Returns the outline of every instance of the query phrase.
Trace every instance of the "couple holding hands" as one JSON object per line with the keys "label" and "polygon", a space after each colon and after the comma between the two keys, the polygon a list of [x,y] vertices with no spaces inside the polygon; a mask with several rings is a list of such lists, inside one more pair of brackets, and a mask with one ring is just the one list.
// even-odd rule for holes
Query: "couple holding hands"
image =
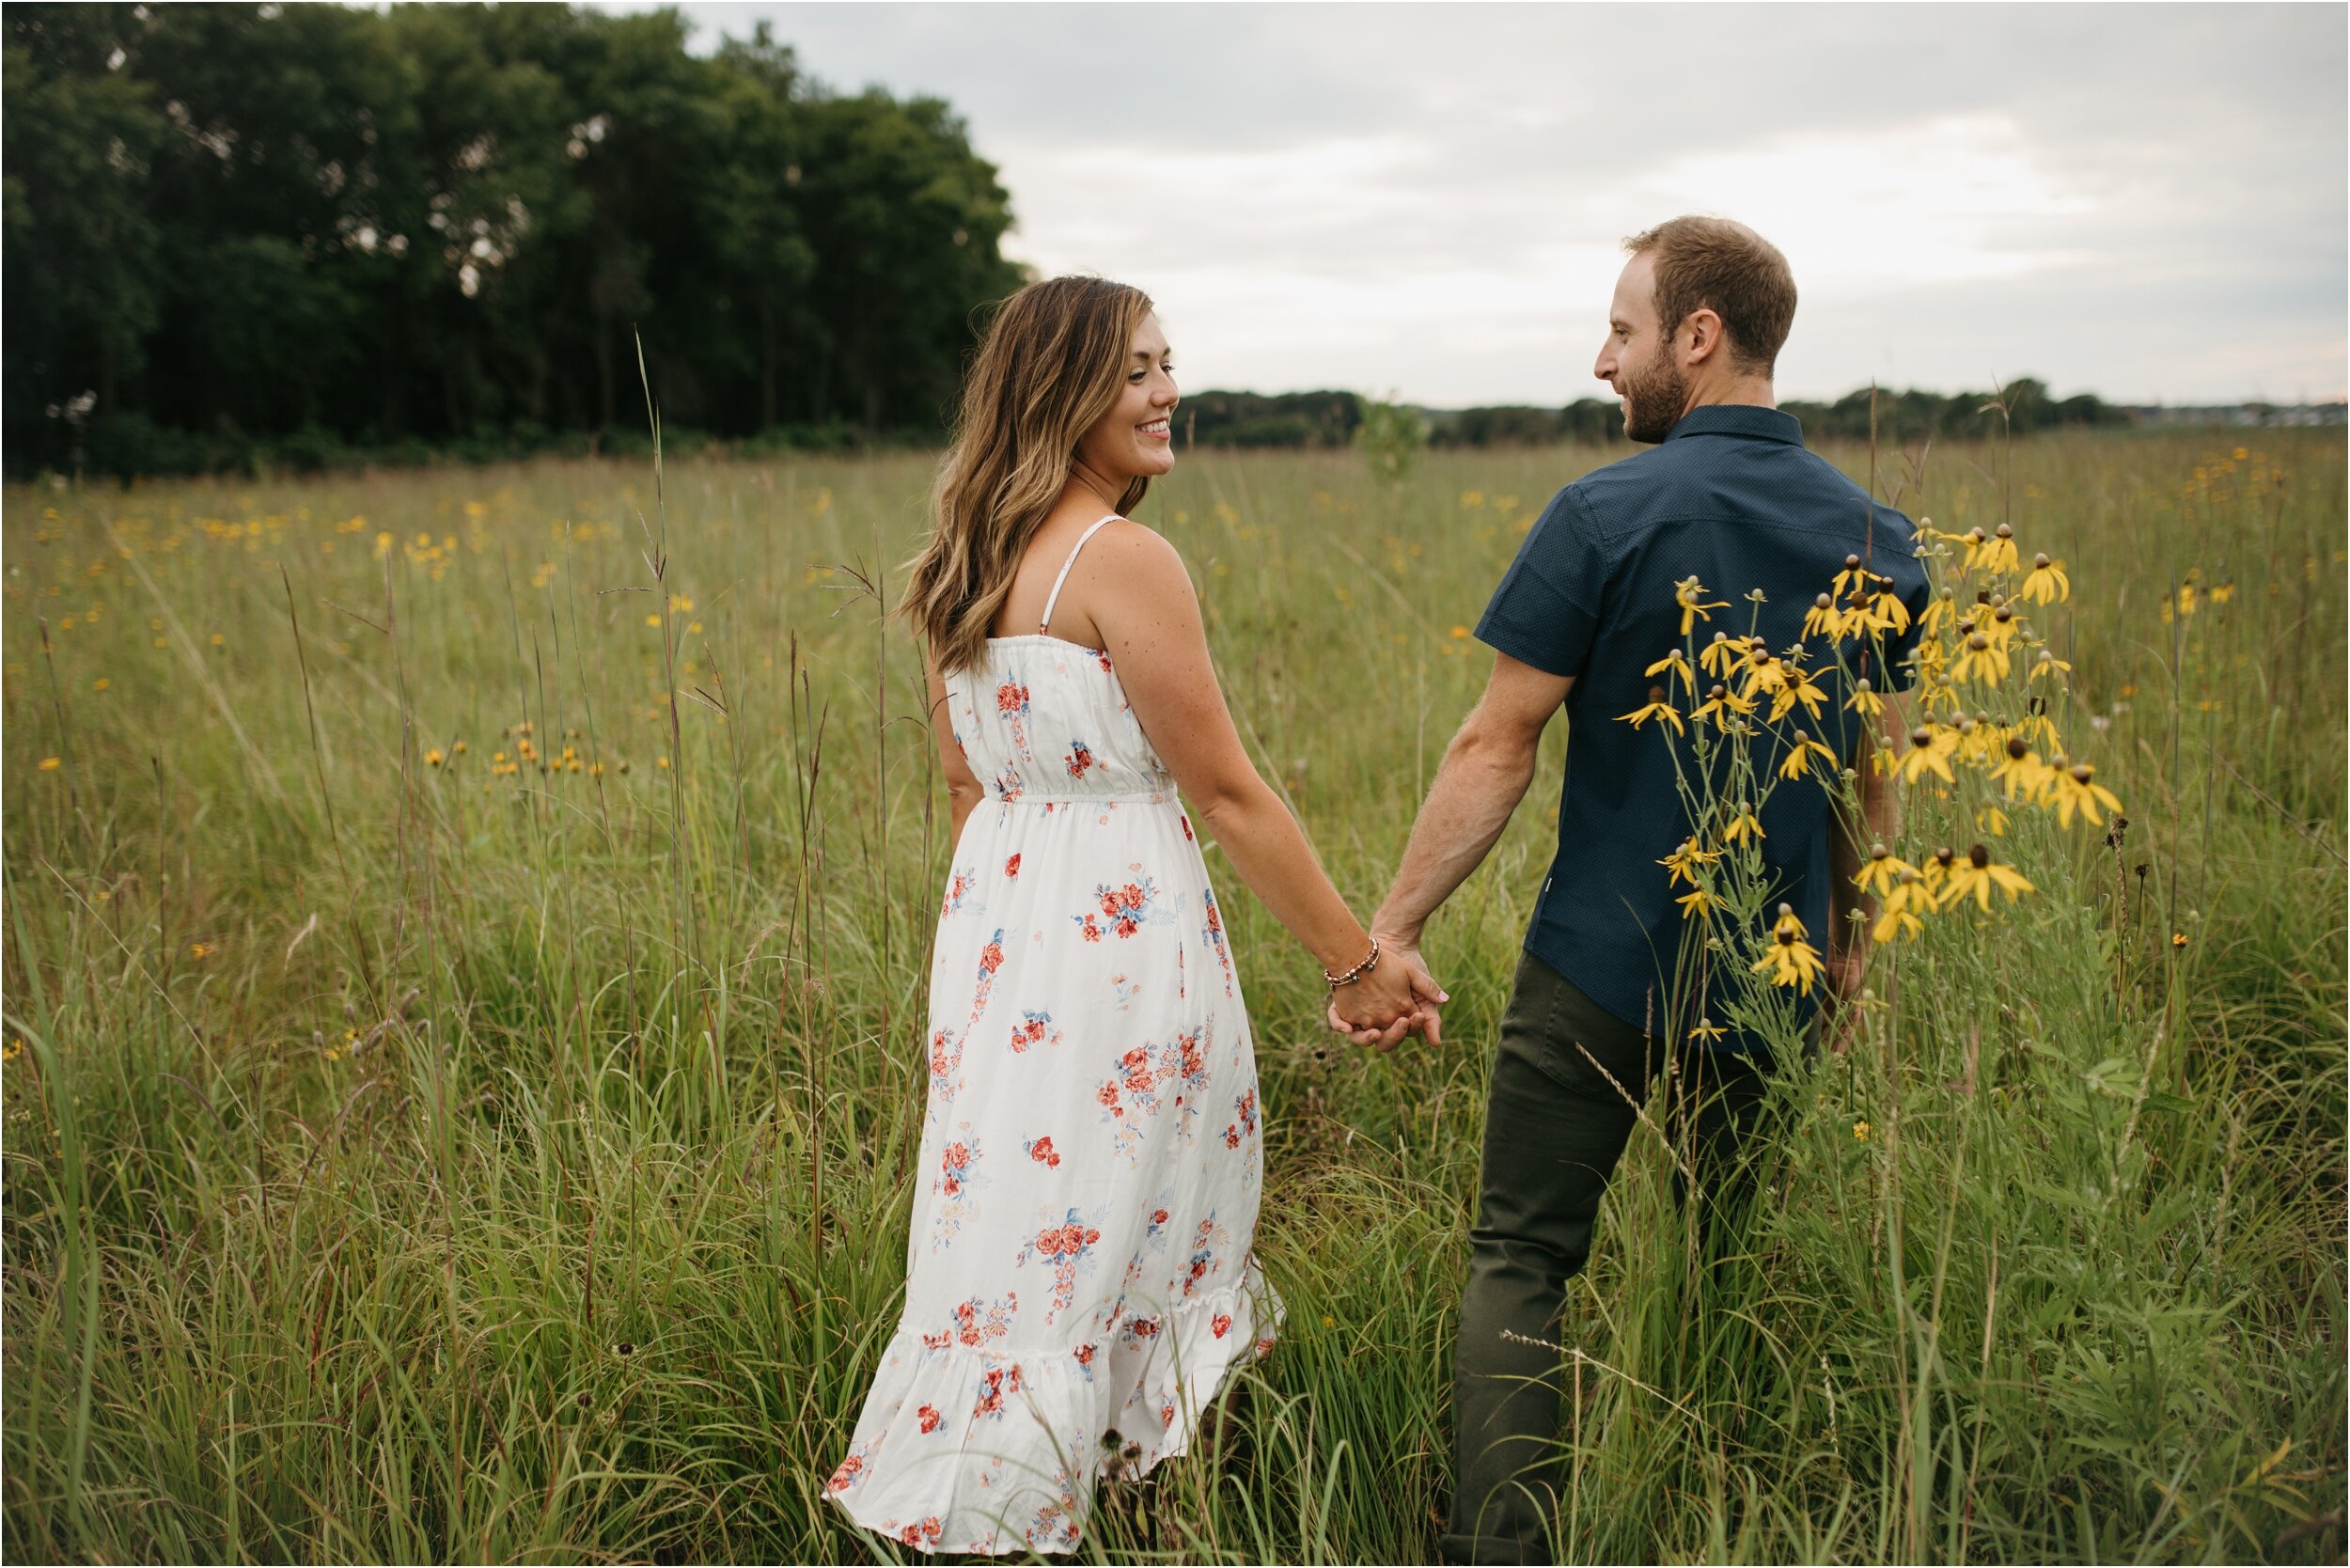
{"label": "couple holding hands", "polygon": [[[827,1492],[860,1526],[921,1551],[983,1555],[1075,1550],[1100,1479],[1136,1476],[1191,1447],[1241,1367],[1273,1348],[1281,1308],[1251,1248],[1262,1192],[1261,1114],[1242,984],[1198,840],[1211,834],[1239,875],[1324,968],[1332,1026],[1363,1045],[1439,1034],[1446,994],[1419,958],[1422,925],[1484,858],[1533,779],[1541,733],[1563,708],[1571,725],[1558,839],[1497,1037],[1454,1381],[1455,1499],[1440,1549],[1450,1561],[1546,1560],[1559,1409],[1557,1324],[1607,1183],[1660,1069],[1694,1141],[1705,1191],[1735,1194],[1738,1146],[1756,1125],[1773,1061],[1762,1041],[1711,1027],[1666,1040],[1662,1019],[1706,1011],[1677,968],[1682,915],[1657,868],[1690,833],[1670,747],[1613,720],[1651,700],[1651,666],[1685,630],[1675,587],[1688,577],[1763,590],[1756,630],[1774,649],[1803,640],[1802,613],[1860,539],[1916,619],[1927,593],[1909,523],[1804,447],[1797,419],[1776,409],[1771,372],[1797,299],[1785,258],[1746,227],[1684,216],[1630,239],[1594,372],[1613,386],[1638,453],[1562,488],[1530,530],[1475,629],[1496,654],[1488,687],[1448,747],[1389,892],[1366,929],[1329,883],[1295,821],[1248,760],[1214,674],[1194,585],[1173,547],[1127,514],[1173,463],[1171,357],[1148,296],[1109,280],[1064,276],[1027,286],[996,310],[972,364],[903,609],[925,645],[932,717],[950,796],[952,854],[929,977],[927,1110],[911,1218],[905,1306]],[[1778,897],[1829,941],[1827,990],[1854,987],[1852,833],[1824,792],[1778,792],[1759,823]],[[1851,722],[1826,737],[1848,766],[1868,740]],[[1880,694],[1903,682],[1898,643],[1871,671]],[[1891,803],[1862,768],[1863,810],[1880,825]]]}

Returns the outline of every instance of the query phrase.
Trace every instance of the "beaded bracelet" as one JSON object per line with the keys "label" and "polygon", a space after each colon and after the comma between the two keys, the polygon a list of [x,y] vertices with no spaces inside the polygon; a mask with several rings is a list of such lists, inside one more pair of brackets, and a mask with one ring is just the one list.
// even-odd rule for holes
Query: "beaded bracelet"
{"label": "beaded bracelet", "polygon": [[1325,980],[1334,989],[1355,981],[1376,968],[1382,949],[1375,934],[1371,937],[1371,946],[1368,956],[1353,967],[1340,973],[1324,972]]}

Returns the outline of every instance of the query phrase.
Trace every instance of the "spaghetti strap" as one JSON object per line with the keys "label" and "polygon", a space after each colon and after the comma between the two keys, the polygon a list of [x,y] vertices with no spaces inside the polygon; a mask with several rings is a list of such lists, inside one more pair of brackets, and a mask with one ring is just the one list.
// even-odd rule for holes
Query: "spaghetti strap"
{"label": "spaghetti strap", "polygon": [[1048,635],[1049,623],[1059,594],[1078,554],[1094,534],[1108,523],[1119,519],[1119,514],[1112,513],[1098,520],[1088,528],[1073,548],[1057,577],[1039,624],[1039,635]]}

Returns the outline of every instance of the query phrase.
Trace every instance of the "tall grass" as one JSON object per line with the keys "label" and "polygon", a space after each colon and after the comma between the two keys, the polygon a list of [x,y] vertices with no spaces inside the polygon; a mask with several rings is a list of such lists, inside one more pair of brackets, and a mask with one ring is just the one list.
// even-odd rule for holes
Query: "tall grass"
{"label": "tall grass", "polygon": [[[589,464],[6,494],[6,1024],[0,1550],[41,1559],[890,1558],[818,1499],[896,1313],[920,1094],[921,975],[946,846],[916,657],[879,612],[918,525],[926,465],[913,457],[646,468]],[[2121,842],[2020,822],[2013,852],[2040,892],[1998,925],[1944,920],[1902,956],[1898,1009],[1779,1087],[1789,1115],[1762,1209],[1727,1266],[1696,1265],[1659,1134],[1636,1136],[1565,1323],[1567,1550],[1589,1559],[2326,1560],[2343,1551],[2344,451],[2338,433],[2037,439],[1919,455],[1883,486],[1947,528],[2014,513],[2021,543],[2066,558],[2076,588],[2055,635],[2076,668],[2068,733],[2129,803]],[[1538,787],[1491,860],[1432,927],[1428,956],[1454,996],[1444,1049],[1359,1056],[1321,1029],[1319,977],[1220,863],[1269,1108],[1264,1258],[1291,1313],[1216,1463],[1180,1462],[1100,1514],[1087,1551],[1104,1558],[1416,1560],[1430,1554],[1449,1485],[1447,1380],[1491,1039],[1551,836],[1559,732]],[[1600,453],[1430,454],[1402,485],[1373,485],[1354,454],[1189,457],[1143,510],[1192,563],[1242,734],[1358,908],[1377,898],[1439,753],[1487,666],[1466,632],[1540,503]]]}

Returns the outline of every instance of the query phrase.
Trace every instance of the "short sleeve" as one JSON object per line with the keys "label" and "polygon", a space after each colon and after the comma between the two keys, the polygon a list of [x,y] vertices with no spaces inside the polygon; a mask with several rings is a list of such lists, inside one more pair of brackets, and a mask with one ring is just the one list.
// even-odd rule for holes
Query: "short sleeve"
{"label": "short sleeve", "polygon": [[1589,504],[1573,484],[1560,490],[1535,523],[1491,599],[1475,631],[1477,638],[1499,651],[1554,676],[1577,677],[1584,671],[1596,633],[1606,576],[1605,557]]}

